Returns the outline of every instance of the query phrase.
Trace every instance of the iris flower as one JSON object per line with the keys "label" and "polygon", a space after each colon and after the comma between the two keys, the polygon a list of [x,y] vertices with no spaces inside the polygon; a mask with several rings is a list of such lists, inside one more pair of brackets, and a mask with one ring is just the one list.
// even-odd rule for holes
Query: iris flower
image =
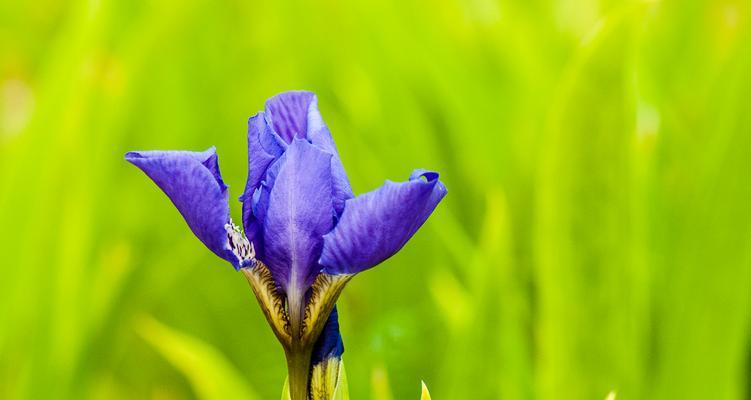
{"label": "iris flower", "polygon": [[227,186],[221,178],[215,147],[202,152],[180,151],[136,151],[127,153],[125,158],[149,176],[170,199],[182,215],[193,233],[213,252],[230,263],[246,277],[272,329],[284,348],[288,365],[291,400],[329,399],[337,385],[343,348],[335,303],[344,286],[354,275],[377,265],[399,251],[426,220],[447,192],[437,173],[416,169],[405,182],[386,181],[381,187],[356,197],[353,193],[330,132],[319,113],[316,96],[311,92],[294,91],[280,94],[268,100],[264,110],[248,120],[248,177],[244,192],[239,199],[242,203],[242,230],[230,217]]}

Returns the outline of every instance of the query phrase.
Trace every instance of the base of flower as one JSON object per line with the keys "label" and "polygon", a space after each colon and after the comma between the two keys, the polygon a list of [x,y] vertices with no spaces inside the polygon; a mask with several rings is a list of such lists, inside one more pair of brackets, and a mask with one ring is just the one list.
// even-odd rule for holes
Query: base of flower
{"label": "base of flower", "polygon": [[311,361],[312,349],[302,349],[298,351],[292,350],[286,350],[285,353],[287,360],[290,400],[308,400]]}

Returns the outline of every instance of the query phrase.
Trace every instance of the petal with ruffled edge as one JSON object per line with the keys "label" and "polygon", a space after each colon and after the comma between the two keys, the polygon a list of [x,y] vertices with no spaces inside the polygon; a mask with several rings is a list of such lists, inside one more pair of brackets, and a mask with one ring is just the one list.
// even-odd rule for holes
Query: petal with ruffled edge
{"label": "petal with ruffled edge", "polygon": [[278,173],[268,195],[267,206],[263,222],[265,250],[264,259],[276,281],[284,291],[295,290],[299,294],[304,293],[313,281],[320,268],[317,263],[323,244],[323,235],[332,229],[334,215],[332,201],[330,162],[331,155],[322,151],[304,140],[296,139],[289,146],[286,152],[277,162],[279,166]]}
{"label": "petal with ruffled edge", "polygon": [[250,264],[250,250],[246,240],[234,230],[229,216],[227,187],[222,180],[218,166],[218,159],[214,147],[202,152],[178,151],[138,151],[130,152],[125,155],[126,160],[138,167],[157,184],[170,199],[182,215],[194,234],[212,251],[220,257],[230,262],[237,269]]}
{"label": "petal with ruffled edge", "polygon": [[344,202],[354,196],[331,134],[320,114],[318,107],[317,98],[314,93],[305,91],[291,91],[282,93],[271,98],[266,103],[266,121],[286,143],[290,143],[295,138],[303,138],[322,150],[332,155],[331,162],[332,186],[334,197],[334,207],[339,217],[344,207]]}
{"label": "petal with ruffled edge", "polygon": [[415,170],[408,181],[397,183],[389,181],[377,189],[347,201],[341,218],[335,229],[324,236],[324,246],[320,260],[325,272],[331,274],[350,274],[359,272],[372,267],[385,260],[400,250],[426,220],[447,192],[437,173],[423,170]]}

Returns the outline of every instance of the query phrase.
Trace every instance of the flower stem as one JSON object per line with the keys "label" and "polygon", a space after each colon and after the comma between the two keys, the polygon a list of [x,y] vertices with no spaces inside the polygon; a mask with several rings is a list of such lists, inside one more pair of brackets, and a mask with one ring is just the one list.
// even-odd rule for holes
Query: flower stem
{"label": "flower stem", "polygon": [[[289,346],[285,346],[285,354],[287,359],[289,380],[290,396],[291,400],[308,400],[310,370],[312,351],[312,345],[303,341],[303,322],[306,304],[304,296],[304,290],[289,289],[287,293],[287,298],[289,327],[291,334],[291,342]],[[289,284],[289,288],[294,288],[299,287],[293,274]]]}
{"label": "flower stem", "polygon": [[308,383],[310,374],[311,350],[304,350],[300,351],[290,350],[286,352],[289,380],[290,400],[307,400],[308,396]]}

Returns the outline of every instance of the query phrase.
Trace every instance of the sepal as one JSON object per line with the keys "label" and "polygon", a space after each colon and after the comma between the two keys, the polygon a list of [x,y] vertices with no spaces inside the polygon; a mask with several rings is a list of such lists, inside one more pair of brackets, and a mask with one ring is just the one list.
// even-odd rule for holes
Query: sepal
{"label": "sepal", "polygon": [[290,330],[289,316],[287,310],[286,301],[278,289],[272,275],[267,266],[256,258],[250,267],[242,268],[241,270],[247,279],[266,318],[278,339],[286,346],[291,345],[292,341]]}
{"label": "sepal", "polygon": [[338,384],[340,380],[341,368],[341,359],[337,357],[330,357],[314,366],[311,372],[310,389],[310,400],[329,400],[333,399]]}
{"label": "sepal", "polygon": [[317,275],[315,280],[310,289],[310,295],[304,313],[302,338],[306,343],[315,341],[320,334],[339,296],[346,285],[355,274],[345,274],[333,275],[322,272]]}

